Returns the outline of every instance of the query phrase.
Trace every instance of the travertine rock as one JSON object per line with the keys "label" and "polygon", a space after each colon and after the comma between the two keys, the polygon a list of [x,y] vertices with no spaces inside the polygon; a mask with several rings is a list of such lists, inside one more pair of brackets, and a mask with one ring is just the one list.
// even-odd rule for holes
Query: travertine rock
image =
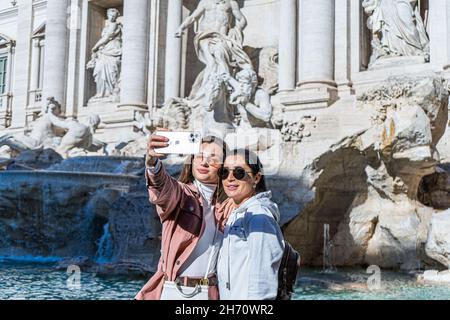
{"label": "travertine rock", "polygon": [[444,268],[450,268],[450,236],[449,232],[450,228],[450,210],[447,211],[435,213],[432,217],[429,231],[425,249],[428,256],[441,264]]}
{"label": "travertine rock", "polygon": [[[302,153],[297,154],[297,163],[306,165],[299,168],[305,186],[311,186],[310,200],[301,205],[303,209],[298,216],[288,223],[285,228],[286,237],[303,253],[304,264],[322,265],[323,224],[330,224],[330,235],[333,243],[332,256],[335,264],[349,266],[353,265],[376,264],[381,267],[411,269],[418,268],[425,257],[421,249],[425,244],[429,221],[435,209],[426,207],[418,201],[418,190],[422,178],[435,172],[437,157],[434,151],[437,143],[442,136],[447,124],[448,95],[439,77],[428,77],[410,78],[390,78],[386,83],[370,88],[358,96],[357,102],[338,102],[317,117],[317,131],[312,131],[311,144],[322,144],[323,149],[316,147],[308,152],[308,158]],[[319,132],[322,122],[328,117],[344,117],[341,112],[352,116],[352,123],[359,123],[351,129],[334,132]],[[285,191],[283,199],[288,199],[290,193]],[[320,134],[320,139],[314,137]]]}

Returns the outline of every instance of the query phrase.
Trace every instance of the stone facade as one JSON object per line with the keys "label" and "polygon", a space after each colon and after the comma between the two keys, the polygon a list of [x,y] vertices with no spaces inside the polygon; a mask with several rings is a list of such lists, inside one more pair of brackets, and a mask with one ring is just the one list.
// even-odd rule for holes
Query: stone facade
{"label": "stone facade", "polygon": [[[413,269],[422,262],[448,263],[432,252],[435,248],[428,233],[435,215],[448,208],[448,165],[450,154],[450,134],[448,118],[448,95],[450,75],[450,3],[445,0],[250,0],[217,2],[210,0],[18,0],[14,6],[10,0],[0,0],[0,164],[10,165],[17,153],[47,147],[54,149],[63,156],[93,155],[143,156],[145,151],[146,136],[157,126],[208,131],[223,136],[229,144],[257,149],[269,177],[268,183],[282,212],[285,235],[302,252],[305,264],[322,263],[322,225],[329,224],[329,236],[334,245],[334,262],[339,265],[377,264],[383,267]],[[44,139],[36,138],[50,128]],[[130,206],[125,197],[120,206]]]}
{"label": "stone facade", "polygon": [[[0,2],[0,53],[5,65],[3,85],[0,97],[0,127],[3,132],[17,132],[29,130],[48,97],[54,97],[62,105],[64,117],[85,120],[95,113],[103,120],[96,133],[99,139],[109,143],[127,139],[141,116],[152,118],[169,99],[188,96],[203,65],[196,57],[194,43],[195,30],[191,29],[181,38],[175,37],[175,31],[181,23],[197,7],[197,1],[77,0],[48,1],[40,0],[24,0],[13,2],[6,0]],[[238,2],[248,23],[243,31],[243,47],[255,64],[260,63],[254,52],[269,48],[276,48],[277,69],[271,73],[276,88],[271,94],[274,109],[286,118],[300,120],[305,110],[325,108],[343,97],[357,92],[372,83],[382,81],[389,76],[428,71],[443,72],[450,59],[448,28],[449,4],[443,0],[432,1],[424,0],[418,1],[405,11],[404,3],[399,1],[398,10],[389,16],[382,12],[391,12],[393,8],[376,5],[377,1],[325,0],[311,2],[297,0],[247,0]],[[95,68],[86,68],[92,61],[93,50],[98,55],[98,45],[111,22],[107,18],[108,9],[116,10],[121,32],[117,52],[110,48],[104,60],[116,59]],[[109,99],[93,99],[99,91],[98,77],[102,70],[113,84],[111,89],[117,97]],[[389,33],[378,27],[383,13],[387,24],[400,20],[407,21]]]}

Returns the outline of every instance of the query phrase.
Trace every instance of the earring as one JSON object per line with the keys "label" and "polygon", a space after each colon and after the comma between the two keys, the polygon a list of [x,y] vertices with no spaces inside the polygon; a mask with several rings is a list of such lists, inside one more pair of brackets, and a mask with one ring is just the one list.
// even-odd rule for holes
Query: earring
{"label": "earring", "polygon": [[257,185],[255,183],[253,186],[253,189],[256,189]]}

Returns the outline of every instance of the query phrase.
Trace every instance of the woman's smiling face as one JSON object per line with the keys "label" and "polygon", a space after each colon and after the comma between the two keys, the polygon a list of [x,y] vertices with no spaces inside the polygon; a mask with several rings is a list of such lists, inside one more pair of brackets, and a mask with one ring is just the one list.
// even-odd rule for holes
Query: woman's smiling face
{"label": "woman's smiling face", "polygon": [[[222,182],[225,192],[229,198],[233,199],[236,204],[240,205],[244,201],[254,195],[256,186],[261,178],[260,173],[254,174],[251,168],[246,164],[244,156],[238,154],[236,155],[228,156],[224,163],[224,169],[228,169],[229,173],[228,176]],[[241,168],[245,170],[245,174],[244,178],[240,180],[236,179],[234,175],[234,170],[237,168]]]}

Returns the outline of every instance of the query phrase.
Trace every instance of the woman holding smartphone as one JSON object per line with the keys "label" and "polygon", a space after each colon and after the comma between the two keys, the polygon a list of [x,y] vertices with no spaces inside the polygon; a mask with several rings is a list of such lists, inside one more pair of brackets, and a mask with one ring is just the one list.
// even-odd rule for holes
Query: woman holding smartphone
{"label": "woman holding smartphone", "polygon": [[271,191],[267,192],[261,164],[257,156],[248,150],[234,150],[226,157],[223,167],[218,171],[221,182],[220,188],[224,190],[229,199],[224,202],[222,209],[226,214],[227,220],[224,230],[224,236],[222,246],[220,250],[217,269],[220,295],[221,300],[255,300],[276,299],[278,291],[278,273],[284,249],[284,242],[281,230],[277,222],[280,217],[277,205],[271,199]]}
{"label": "woman holding smartphone", "polygon": [[148,153],[146,159],[146,180],[150,202],[156,205],[157,212],[163,225],[161,255],[157,271],[136,296],[136,300],[178,299],[165,291],[165,282],[175,283],[180,286],[196,288],[200,285],[208,285],[208,299],[218,299],[218,291],[216,273],[216,263],[219,247],[223,236],[219,227],[223,222],[223,216],[215,210],[215,202],[224,200],[225,196],[223,192],[215,193],[218,182],[218,171],[222,164],[226,150],[226,146],[223,141],[215,137],[207,137],[202,139],[200,153],[188,157],[178,181],[171,177],[165,169],[160,159],[163,155],[158,153],[154,149],[168,147],[168,138],[152,134],[148,143]]}

